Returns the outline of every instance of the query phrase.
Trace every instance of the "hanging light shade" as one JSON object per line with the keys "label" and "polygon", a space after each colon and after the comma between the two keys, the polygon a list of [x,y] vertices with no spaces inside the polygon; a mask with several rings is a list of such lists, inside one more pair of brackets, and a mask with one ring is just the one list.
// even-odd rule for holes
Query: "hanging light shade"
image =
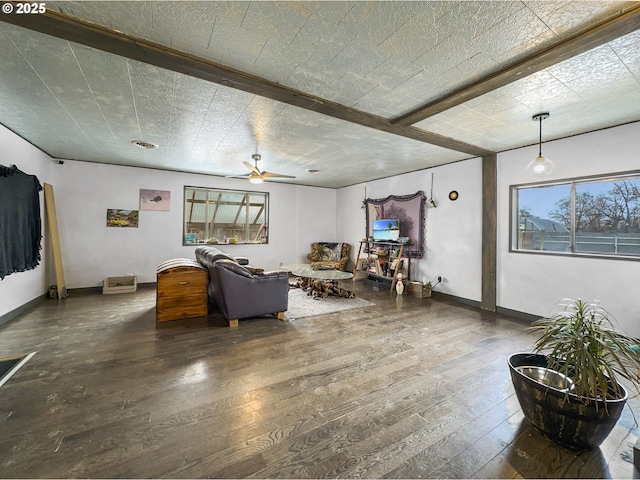
{"label": "hanging light shade", "polygon": [[543,156],[541,147],[542,143],[542,120],[549,118],[550,114],[548,113],[540,113],[533,116],[531,120],[539,121],[539,152],[538,157],[533,160],[528,164],[527,169],[530,175],[537,176],[545,176],[550,174],[554,167],[553,163],[550,159]]}

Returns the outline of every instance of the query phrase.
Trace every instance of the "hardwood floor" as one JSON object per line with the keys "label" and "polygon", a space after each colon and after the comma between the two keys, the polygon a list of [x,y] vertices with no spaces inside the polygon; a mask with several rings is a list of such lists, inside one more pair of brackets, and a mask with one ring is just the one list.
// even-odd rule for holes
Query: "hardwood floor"
{"label": "hardwood floor", "polygon": [[[38,351],[0,390],[0,477],[5,478],[203,478],[630,478],[637,475],[631,462],[638,429],[629,407],[606,442],[596,452],[576,452],[558,446],[527,425],[523,418],[511,384],[506,361],[510,353],[529,350],[532,342],[522,322],[446,301],[391,295],[358,282],[354,291],[377,305],[288,323],[265,317],[240,321],[239,329],[227,329],[220,318],[155,326],[155,289],[141,287],[137,293],[105,296],[89,293],[73,293],[62,301],[50,300],[0,328],[0,356]],[[634,397],[630,402],[637,413],[639,401]]]}

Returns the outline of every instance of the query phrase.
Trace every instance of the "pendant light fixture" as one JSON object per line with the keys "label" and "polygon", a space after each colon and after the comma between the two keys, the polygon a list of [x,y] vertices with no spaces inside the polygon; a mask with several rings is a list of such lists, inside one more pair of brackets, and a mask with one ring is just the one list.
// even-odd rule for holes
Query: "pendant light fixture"
{"label": "pendant light fixture", "polygon": [[550,116],[548,112],[536,114],[532,118],[532,120],[539,121],[539,156],[533,160],[528,164],[527,169],[530,175],[535,176],[545,176],[550,174],[554,167],[553,163],[550,159],[543,157],[541,148],[542,142],[542,121]]}

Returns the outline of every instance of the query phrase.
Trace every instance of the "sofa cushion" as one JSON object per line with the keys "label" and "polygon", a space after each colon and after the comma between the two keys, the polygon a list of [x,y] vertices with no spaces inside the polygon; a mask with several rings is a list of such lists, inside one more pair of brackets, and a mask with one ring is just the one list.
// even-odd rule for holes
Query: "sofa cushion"
{"label": "sofa cushion", "polygon": [[225,259],[228,260],[235,261],[234,257],[222,251],[215,247],[211,246],[204,246],[196,248],[195,255],[197,261],[207,268],[213,265],[216,261]]}
{"label": "sofa cushion", "polygon": [[320,261],[334,261],[332,262],[340,261],[342,254],[342,243],[328,243],[326,244],[319,244],[319,252],[321,257]]}
{"label": "sofa cushion", "polygon": [[340,261],[342,254],[342,244],[340,243],[317,242],[312,244],[312,252],[310,255],[314,257],[314,261],[320,262],[323,261],[329,261],[333,262]]}
{"label": "sofa cushion", "polygon": [[350,243],[326,242],[315,242],[311,244],[312,252],[307,257],[312,266],[327,266],[339,270],[344,270],[347,262],[350,249]]}

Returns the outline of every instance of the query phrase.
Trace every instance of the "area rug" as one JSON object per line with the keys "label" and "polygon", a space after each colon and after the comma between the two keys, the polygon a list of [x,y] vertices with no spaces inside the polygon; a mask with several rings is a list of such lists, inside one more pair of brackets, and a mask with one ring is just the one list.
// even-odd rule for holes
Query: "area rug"
{"label": "area rug", "polygon": [[326,298],[315,299],[299,288],[292,288],[289,292],[289,300],[288,309],[285,313],[285,321],[292,321],[314,316],[332,313],[345,310],[365,307],[374,305],[376,304],[360,298],[347,298],[330,296]]}

